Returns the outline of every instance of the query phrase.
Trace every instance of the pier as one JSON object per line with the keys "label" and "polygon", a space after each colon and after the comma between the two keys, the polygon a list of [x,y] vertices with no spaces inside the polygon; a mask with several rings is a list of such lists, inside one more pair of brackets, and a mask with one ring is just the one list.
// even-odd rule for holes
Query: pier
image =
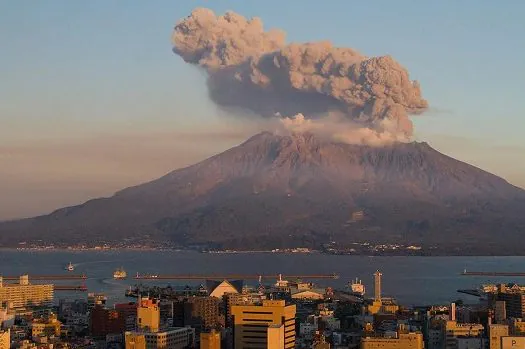
{"label": "pier", "polygon": [[83,285],[54,285],[54,291],[71,291],[86,292],[88,291],[87,286]]}
{"label": "pier", "polygon": [[461,274],[461,275],[466,276],[485,276],[504,277],[525,277],[525,272],[498,272],[478,271],[470,271],[464,270]]}
{"label": "pier", "polygon": [[243,280],[282,279],[322,279],[337,279],[340,277],[336,274],[297,275],[282,275],[276,274],[268,275],[246,274],[209,274],[201,275],[197,274],[175,275],[152,275],[146,274],[142,275],[138,273],[134,278],[136,280]]}
{"label": "pier", "polygon": [[[44,281],[49,280],[86,280],[87,276],[83,274],[81,275],[30,275],[28,276],[29,280],[35,281],[44,280]],[[3,276],[3,280],[6,281],[18,281],[20,278],[20,276]]]}
{"label": "pier", "polygon": [[483,295],[479,290],[473,289],[460,289],[456,292],[469,295],[479,297],[483,297]]}

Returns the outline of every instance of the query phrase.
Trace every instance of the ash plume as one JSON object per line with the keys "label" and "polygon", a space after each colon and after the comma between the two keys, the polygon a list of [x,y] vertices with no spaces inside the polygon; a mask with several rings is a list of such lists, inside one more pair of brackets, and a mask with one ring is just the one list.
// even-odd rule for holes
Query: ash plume
{"label": "ash plume", "polygon": [[247,19],[232,11],[218,17],[209,9],[199,8],[176,24],[173,35],[173,51],[187,62],[204,68],[208,74],[209,97],[222,108],[243,109],[264,117],[283,117],[282,125],[295,131],[299,128],[318,129],[327,115],[337,115],[337,126],[347,122],[343,128],[349,130],[346,137],[351,139],[357,134],[360,142],[370,134],[374,139],[395,141],[410,138],[413,132],[412,123],[408,115],[423,112],[428,106],[427,101],[422,98],[418,82],[410,80],[408,71],[389,56],[369,58],[350,48],[337,48],[327,41],[301,44],[296,43],[286,44],[285,33],[279,30],[264,31],[263,24],[259,18]]}

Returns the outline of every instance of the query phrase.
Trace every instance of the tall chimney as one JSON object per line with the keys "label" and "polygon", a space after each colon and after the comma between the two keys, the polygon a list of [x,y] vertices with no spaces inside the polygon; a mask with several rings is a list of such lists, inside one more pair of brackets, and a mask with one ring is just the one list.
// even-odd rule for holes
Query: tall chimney
{"label": "tall chimney", "polygon": [[374,300],[377,301],[381,301],[382,297],[381,296],[381,279],[382,273],[377,270],[374,274]]}
{"label": "tall chimney", "polygon": [[455,303],[451,303],[450,307],[449,316],[450,320],[452,321],[456,321],[456,305]]}

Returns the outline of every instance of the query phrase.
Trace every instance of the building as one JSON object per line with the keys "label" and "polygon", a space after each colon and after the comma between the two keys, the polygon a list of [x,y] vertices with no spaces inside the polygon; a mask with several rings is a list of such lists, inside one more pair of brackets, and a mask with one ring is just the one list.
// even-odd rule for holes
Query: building
{"label": "building", "polygon": [[0,330],[0,349],[9,349],[11,345],[11,343],[10,330],[8,329],[6,330]]}
{"label": "building", "polygon": [[268,327],[267,331],[266,348],[269,349],[285,349],[285,324],[273,324]]}
{"label": "building", "polygon": [[484,328],[483,324],[475,323],[459,323],[454,320],[449,320],[445,322],[444,331],[445,345],[445,349],[458,349],[458,338],[463,338],[463,340],[459,340],[459,342],[463,341],[464,343],[464,338],[471,338],[478,339],[483,336]]}
{"label": "building", "polygon": [[520,349],[525,348],[525,337],[522,337],[510,336],[508,337],[502,337],[501,342],[501,348],[504,349]]}
{"label": "building", "polygon": [[514,285],[510,286],[502,284],[498,286],[498,291],[496,297],[496,301],[500,301],[504,302],[505,306],[505,313],[506,317],[513,318],[525,318],[525,294],[519,285]]}
{"label": "building", "polygon": [[501,349],[501,338],[509,336],[509,326],[500,324],[493,324],[489,325],[489,349]]}
{"label": "building", "polygon": [[43,336],[50,337],[54,336],[55,337],[59,337],[61,333],[61,322],[57,319],[56,315],[53,314],[47,318],[38,319],[31,321],[31,335],[33,340],[39,337]]}
{"label": "building", "polygon": [[[219,311],[219,307],[221,303],[221,300],[215,297],[209,297],[205,296],[203,297],[193,297],[183,300],[183,305],[182,309],[183,313],[183,326],[190,326],[196,329],[197,335],[204,331],[216,328],[220,326]],[[177,314],[176,318],[181,318],[181,316]],[[181,307],[175,308],[180,311]]]}
{"label": "building", "polygon": [[284,348],[295,348],[295,325],[296,305],[286,305],[284,300],[263,300],[262,305],[232,306],[232,317],[234,328],[234,348],[238,349],[250,347],[254,345],[268,345],[268,332],[271,325],[284,325]]}
{"label": "building", "polygon": [[223,304],[225,311],[225,323],[226,327],[231,327],[233,326],[231,310],[233,306],[240,305],[252,305],[256,304],[254,297],[245,294],[235,293],[227,293],[223,295],[223,300],[224,304]]}
{"label": "building", "polygon": [[160,325],[160,311],[159,304],[158,300],[147,298],[140,298],[138,302],[137,313],[137,327],[139,330],[143,330],[151,332],[158,332]]}
{"label": "building", "polygon": [[505,301],[496,301],[494,306],[494,310],[495,322],[498,324],[502,324],[507,319],[506,310],[506,306]]}
{"label": "building", "polygon": [[487,338],[483,337],[479,336],[481,337],[456,337],[456,343],[454,348],[461,349],[488,349],[488,342]]}
{"label": "building", "polygon": [[123,333],[126,329],[126,319],[124,315],[118,311],[114,309],[107,309],[101,305],[97,305],[91,310],[90,317],[90,329],[91,335],[98,338],[105,337],[109,334]]}
{"label": "building", "polygon": [[195,331],[191,328],[172,328],[156,332],[142,331],[136,332],[125,332],[125,349],[156,349],[160,348],[165,349],[183,349],[189,347],[193,347],[195,343]]}
{"label": "building", "polygon": [[213,330],[209,332],[202,332],[200,335],[200,349],[220,349],[221,347],[221,333],[214,330]]}
{"label": "building", "polygon": [[142,333],[126,331],[125,334],[125,349],[144,349],[146,348],[146,344],[145,335]]}
{"label": "building", "polygon": [[424,344],[423,337],[422,333],[398,333],[398,335],[394,337],[366,337],[361,339],[361,349],[424,349]]}
{"label": "building", "polygon": [[324,290],[316,289],[300,289],[296,290],[292,290],[291,294],[291,298],[293,299],[306,300],[320,300],[324,299]]}
{"label": "building", "polygon": [[12,309],[40,306],[48,306],[52,304],[54,293],[54,286],[51,284],[43,284],[33,285],[29,283],[28,275],[21,275],[18,284],[5,284],[2,277],[0,277],[0,304],[8,303]]}
{"label": "building", "polygon": [[13,326],[15,321],[15,314],[9,312],[8,309],[1,309],[0,307],[0,330],[5,329],[7,329]]}
{"label": "building", "polygon": [[125,320],[125,331],[131,331],[135,330],[136,325],[137,321],[137,304],[133,302],[128,303],[124,303],[116,304],[115,303],[114,308]]}
{"label": "building", "polygon": [[221,282],[213,280],[206,280],[206,288],[210,297],[215,297],[220,299],[226,294],[237,293],[242,293],[243,281],[239,280],[232,281],[224,280]]}

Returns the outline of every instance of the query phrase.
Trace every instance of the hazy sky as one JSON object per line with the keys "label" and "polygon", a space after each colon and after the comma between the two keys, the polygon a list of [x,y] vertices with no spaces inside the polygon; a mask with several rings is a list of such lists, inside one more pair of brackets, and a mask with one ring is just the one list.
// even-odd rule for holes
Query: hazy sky
{"label": "hazy sky", "polygon": [[101,0],[79,1],[17,1],[0,1],[0,41],[3,46],[0,56],[0,219],[46,213],[60,206],[75,204],[100,195],[110,195],[120,188],[156,178],[173,169],[190,164],[239,143],[253,132],[221,114],[207,98],[204,75],[172,53],[170,39],[174,24],[197,6],[209,7],[220,14],[229,9],[249,17],[261,16],[266,28],[275,27],[285,29],[289,41],[311,41],[329,39],[339,46],[352,47],[369,56],[390,54],[409,70],[412,78],[420,81],[423,94],[432,107],[426,114],[414,117],[416,140],[425,140],[442,152],[502,176],[514,184],[525,187],[525,87],[524,1],[499,2],[490,0],[410,1],[273,1],[111,1]]}

